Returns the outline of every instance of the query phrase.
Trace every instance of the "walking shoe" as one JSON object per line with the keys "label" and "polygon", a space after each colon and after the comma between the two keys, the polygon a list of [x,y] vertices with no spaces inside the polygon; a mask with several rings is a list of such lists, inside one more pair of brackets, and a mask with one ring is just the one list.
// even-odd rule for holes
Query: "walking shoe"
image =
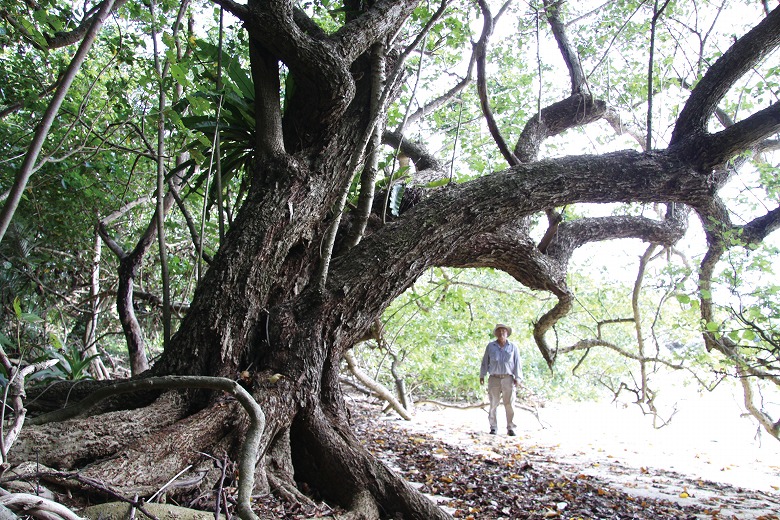
{"label": "walking shoe", "polygon": [[495,435],[496,433],[496,429],[490,429],[490,432],[488,432],[492,435]]}
{"label": "walking shoe", "polygon": [[516,436],[516,434],[514,430],[510,429],[509,431],[508,429],[508,435],[511,436]]}

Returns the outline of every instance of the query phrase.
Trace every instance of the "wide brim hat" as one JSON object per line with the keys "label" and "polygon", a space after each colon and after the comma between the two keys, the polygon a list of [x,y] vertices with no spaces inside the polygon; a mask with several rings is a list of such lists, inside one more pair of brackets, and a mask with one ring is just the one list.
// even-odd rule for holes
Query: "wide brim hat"
{"label": "wide brim hat", "polygon": [[493,335],[495,336],[498,329],[502,328],[507,330],[507,336],[511,336],[512,332],[512,328],[504,324],[499,323],[498,325],[497,323],[493,330]]}

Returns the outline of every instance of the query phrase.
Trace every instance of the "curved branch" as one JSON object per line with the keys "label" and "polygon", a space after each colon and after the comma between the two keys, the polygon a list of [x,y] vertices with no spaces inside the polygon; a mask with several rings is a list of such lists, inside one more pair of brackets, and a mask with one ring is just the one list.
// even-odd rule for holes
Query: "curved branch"
{"label": "curved branch", "polygon": [[359,368],[352,352],[348,350],[344,352],[343,357],[347,363],[349,369],[352,374],[373,393],[385,401],[404,419],[408,421],[412,419],[409,413],[399,401],[382,385],[373,379]]}
{"label": "curved branch", "polygon": [[473,70],[476,60],[476,54],[472,53],[469,63],[466,76],[459,82],[445,93],[430,101],[413,113],[407,117],[407,124],[410,124],[421,119],[446,103],[452,99],[461,92],[472,82]]}
{"label": "curved branch", "polygon": [[749,375],[743,363],[737,363],[737,372],[743,391],[744,403],[747,410],[759,423],[764,429],[776,438],[780,440],[780,419],[774,421],[771,416],[761,409],[755,404],[754,392],[749,379]]}
{"label": "curved branch", "polygon": [[1,345],[0,348],[0,356],[7,371],[11,376],[6,386],[1,417],[5,423],[5,409],[9,404],[14,413],[14,418],[7,432],[0,430],[1,435],[0,442],[0,454],[3,463],[7,463],[7,454],[19,435],[24,424],[27,411],[24,407],[23,401],[26,397],[25,386],[27,376],[37,371],[44,370],[59,363],[59,359],[51,359],[33,364],[22,368],[12,367],[8,358]]}
{"label": "curved branch", "polygon": [[[31,514],[34,518],[37,512],[44,518],[61,518],[64,520],[85,520],[66,507],[52,500],[38,496],[25,493],[10,493],[0,497],[0,505],[7,506],[13,509],[18,509],[21,515]],[[42,513],[50,514],[54,516],[43,516]]]}
{"label": "curved branch", "polygon": [[502,155],[510,166],[517,165],[519,161],[510,150],[500,131],[496,122],[489,104],[486,81],[486,59],[488,42],[494,28],[494,21],[486,0],[478,0],[479,5],[483,16],[483,28],[481,36],[475,46],[475,50],[477,69],[477,87],[481,108],[490,132]]}
{"label": "curved branch", "polygon": [[557,347],[551,348],[546,339],[546,333],[561,319],[568,314],[572,307],[574,297],[571,292],[567,292],[559,296],[558,301],[555,306],[547,312],[534,324],[533,331],[533,336],[538,348],[542,354],[550,369],[551,369],[559,353]]}
{"label": "curved branch", "polygon": [[520,162],[530,162],[536,159],[541,146],[545,139],[559,134],[571,128],[588,124],[604,117],[607,111],[607,106],[606,102],[594,98],[588,94],[575,93],[571,96],[546,107],[536,114],[527,122],[515,147],[514,154]]}
{"label": "curved branch", "polygon": [[[694,206],[702,205],[712,199],[713,181],[709,176],[692,174],[689,168],[673,154],[624,151],[598,156],[576,156],[524,164],[461,184],[430,192],[429,196],[404,214],[391,226],[385,226],[366,238],[347,255],[334,260],[332,275],[327,287],[348,292],[352,301],[367,289],[352,276],[357,269],[364,274],[359,280],[369,280],[376,292],[388,290],[388,302],[416,279],[427,268],[442,262],[484,262],[484,249],[458,250],[465,243],[473,244],[478,238],[514,234],[513,240],[527,249],[528,258],[539,258],[533,269],[543,270],[538,264],[558,261],[537,251],[534,241],[519,229],[525,218],[545,208],[581,202],[679,202]],[[551,284],[534,283],[534,288],[547,289]],[[389,271],[401,278],[390,282]],[[500,269],[513,269],[510,265]],[[511,265],[511,257],[505,263]]]}
{"label": "curved branch", "polygon": [[734,84],[739,79],[780,44],[780,7],[777,7],[765,18],[747,33],[737,40],[709,69],[693,90],[678,118],[672,135],[671,144],[675,144],[694,134],[705,132],[708,120],[723,97]]}
{"label": "curved branch", "polygon": [[742,233],[741,237],[744,242],[748,244],[752,244],[759,243],[771,233],[780,228],[780,206],[770,211],[766,214],[753,220],[742,227]]}
{"label": "curved branch", "polygon": [[[57,32],[52,35],[45,34],[48,49],[53,49],[62,47],[73,44],[83,39],[91,26],[97,18],[99,13],[98,8],[111,0],[104,0],[99,6],[95,6],[92,10],[95,13],[85,19],[73,30],[66,32]],[[109,12],[115,12],[125,4],[128,0],[115,0]]]}
{"label": "curved branch", "polygon": [[241,451],[239,466],[239,486],[238,512],[242,520],[259,520],[251,508],[251,496],[254,485],[255,467],[260,456],[259,449],[266,418],[261,407],[249,393],[236,382],[228,378],[201,376],[164,376],[121,382],[98,390],[77,404],[31,419],[29,424],[44,424],[48,422],[65,420],[86,412],[92,407],[104,399],[117,394],[146,390],[169,389],[188,389],[199,388],[223,391],[234,396],[249,415],[250,423]]}
{"label": "curved branch", "polygon": [[592,239],[642,235],[663,242],[674,241],[683,230],[684,212],[673,212],[665,224],[641,219],[627,222],[612,234],[598,229],[599,220],[570,224],[573,231],[564,231],[563,238],[569,234],[569,247],[564,240],[548,255],[540,251],[528,233],[528,217],[549,206],[561,206],[577,202],[677,202],[699,207],[712,199],[716,186],[710,176],[696,174],[672,153],[623,151],[599,156],[567,157],[524,164],[464,183],[436,190],[390,225],[380,228],[345,255],[335,258],[325,290],[349,295],[348,301],[366,301],[366,312],[382,312],[382,301],[390,301],[415,281],[427,268],[435,266],[492,267],[505,271],[529,288],[551,292],[560,300],[535,326],[534,337],[547,362],[555,362],[555,350],[545,342],[545,334],[572,306],[572,296],[565,282],[568,252],[579,243],[575,231],[579,228]]}
{"label": "curved branch", "polygon": [[[656,356],[650,357],[645,357],[626,350],[608,341],[601,339],[588,339],[579,341],[569,346],[560,348],[558,351],[559,355],[579,350],[586,350],[595,347],[604,347],[612,350],[627,358],[642,362],[649,362],[658,363],[673,369],[678,370],[684,367],[680,364],[676,364],[662,358]],[[632,319],[627,321],[633,322]]]}
{"label": "curved branch", "polygon": [[587,243],[598,241],[626,238],[638,238],[646,242],[651,242],[671,246],[681,239],[687,230],[687,221],[688,211],[676,211],[675,218],[661,221],[639,216],[616,216],[587,218],[564,222],[559,225],[558,233],[551,243],[547,251],[548,255],[562,262],[567,262],[574,250]]}

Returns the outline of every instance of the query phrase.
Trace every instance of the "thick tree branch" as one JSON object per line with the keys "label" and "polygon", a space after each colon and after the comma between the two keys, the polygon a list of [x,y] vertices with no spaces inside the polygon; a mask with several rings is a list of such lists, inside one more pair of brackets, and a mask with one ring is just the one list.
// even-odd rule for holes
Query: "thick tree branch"
{"label": "thick tree branch", "polygon": [[780,206],[770,211],[766,214],[753,220],[742,227],[742,231],[741,239],[747,244],[756,244],[760,242],[770,234],[780,228]]}
{"label": "thick tree branch", "polygon": [[260,46],[254,39],[250,38],[249,46],[251,71],[255,90],[255,98],[254,102],[256,119],[254,136],[255,140],[255,148],[259,157],[270,156],[284,153],[284,145],[281,108],[279,66],[278,60]]}
{"label": "thick tree branch", "polygon": [[677,144],[689,136],[698,133],[703,133],[706,129],[707,122],[721,100],[734,83],[777,47],[780,43],[780,7],[776,7],[771,13],[747,33],[737,40],[709,69],[693,90],[678,118],[671,140],[671,144]]}
{"label": "thick tree branch", "polygon": [[639,216],[616,216],[578,219],[560,224],[557,235],[550,245],[547,251],[548,255],[562,262],[567,262],[575,250],[586,243],[625,238],[638,238],[646,242],[651,242],[671,246],[681,239],[687,229],[687,211],[678,211],[679,218],[661,221]]}
{"label": "thick tree branch", "polygon": [[[345,255],[335,258],[326,289],[349,295],[348,301],[365,300],[368,313],[381,312],[382,301],[390,301],[411,284],[429,267],[441,265],[464,267],[493,267],[506,271],[529,288],[553,292],[559,302],[535,324],[534,336],[541,352],[549,364],[555,361],[555,349],[546,343],[545,334],[571,307],[573,298],[565,283],[567,254],[564,247],[553,256],[542,254],[525,230],[527,217],[551,206],[561,206],[578,202],[675,202],[699,207],[712,200],[717,184],[710,176],[698,174],[671,152],[642,153],[625,151],[598,156],[567,157],[524,164],[465,183],[436,190],[393,223],[380,228]],[[662,224],[639,220],[602,238],[641,235],[661,241],[674,239],[681,230],[678,223],[669,221],[667,230]],[[594,221],[593,237],[598,237],[599,221]],[[362,272],[360,279],[355,279],[354,272]],[[438,240],[429,240],[434,233]]]}
{"label": "thick tree branch", "polygon": [[[333,35],[332,39],[338,52],[347,61],[351,63],[361,55],[368,51],[373,44],[378,42],[387,35],[394,34],[412,12],[418,4],[420,0],[378,0],[358,17],[348,22]],[[443,7],[449,2],[444,0]]]}
{"label": "thick tree branch", "polygon": [[[552,205],[561,206],[578,202],[678,202],[696,206],[710,200],[716,185],[709,176],[696,174],[673,153],[655,153],[647,154],[626,151],[598,156],[573,156],[521,165],[468,182],[432,192],[430,196],[404,215],[395,226],[386,226],[352,250],[357,262],[364,253],[372,247],[380,247],[383,257],[404,263],[403,269],[409,269],[413,278],[428,266],[420,258],[431,258],[431,254],[412,255],[410,251],[423,248],[437,258],[446,258],[461,244],[475,235],[494,232],[498,229],[521,222],[523,218]],[[428,238],[434,229],[438,239],[432,243]],[[382,278],[372,267],[370,279]],[[380,263],[383,269],[387,263]]]}
{"label": "thick tree branch", "polygon": [[576,93],[571,96],[546,107],[528,121],[515,147],[514,154],[521,162],[529,162],[536,159],[543,141],[548,138],[559,134],[571,128],[585,125],[603,118],[607,111],[607,105],[604,101],[595,99],[589,94]]}
{"label": "thick tree branch", "polygon": [[232,0],[211,0],[216,4],[224,8],[224,9],[243,21],[247,21],[249,18],[249,9],[247,5],[240,4]]}
{"label": "thick tree branch", "polygon": [[411,159],[418,171],[431,169],[441,171],[445,170],[444,165],[431,153],[426,148],[422,143],[415,142],[402,137],[396,132],[386,131],[383,136],[383,143],[401,151],[405,155]]}
{"label": "thick tree branch", "polygon": [[677,146],[681,153],[687,156],[687,160],[701,171],[707,171],[721,166],[737,155],[760,145],[767,137],[780,131],[780,102],[776,102],[768,107],[742,120],[715,134],[693,134],[692,138],[679,142]]}
{"label": "thick tree branch", "polygon": [[332,39],[323,39],[317,35],[312,36],[310,31],[301,28],[301,13],[296,13],[292,2],[285,0],[275,0],[269,1],[251,0],[247,5],[248,13],[244,19],[249,34],[267,55],[284,62],[289,70],[296,87],[288,92],[287,106],[306,112],[309,118],[316,112],[315,120],[326,121],[338,116],[352,100],[355,92],[355,82],[349,70],[351,62],[341,51]]}

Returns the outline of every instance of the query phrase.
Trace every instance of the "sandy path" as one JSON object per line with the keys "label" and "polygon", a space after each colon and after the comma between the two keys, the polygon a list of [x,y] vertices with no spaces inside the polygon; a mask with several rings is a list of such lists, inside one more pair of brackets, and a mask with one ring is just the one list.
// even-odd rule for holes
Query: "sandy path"
{"label": "sandy path", "polygon": [[686,503],[693,501],[715,512],[710,518],[778,519],[780,514],[780,443],[765,434],[757,438],[755,421],[740,416],[742,409],[734,395],[726,390],[708,394],[688,393],[687,398],[677,400],[678,411],[670,425],[657,430],[635,405],[600,403],[551,403],[539,410],[539,422],[530,412],[518,411],[516,415],[518,437],[506,437],[501,407],[499,411],[500,435],[487,435],[487,412],[480,409],[462,410],[444,409],[430,405],[418,407],[413,422],[389,419],[405,428],[431,434],[445,442],[490,455],[495,447],[513,443],[534,464],[547,466],[564,473],[596,476],[635,496],[649,496]]}

